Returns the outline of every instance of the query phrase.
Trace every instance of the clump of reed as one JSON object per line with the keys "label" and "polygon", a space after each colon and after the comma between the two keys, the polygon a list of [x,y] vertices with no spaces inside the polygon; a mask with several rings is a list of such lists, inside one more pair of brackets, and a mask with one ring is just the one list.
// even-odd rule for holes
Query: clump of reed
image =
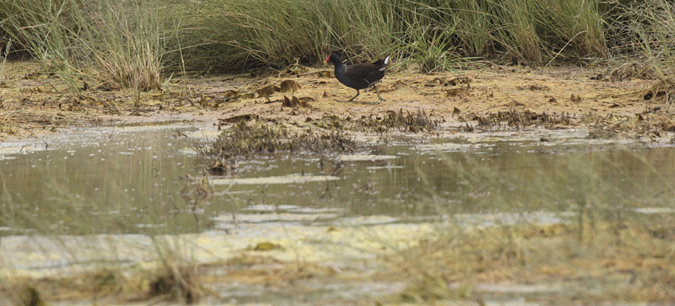
{"label": "clump of reed", "polygon": [[93,86],[102,85],[115,88],[128,87],[141,90],[159,89],[163,63],[162,56],[165,51],[166,28],[160,23],[162,8],[159,1],[143,1],[133,0],[117,1],[101,0],[93,1],[71,0],[45,1],[37,0],[19,1],[13,0],[0,2],[0,11],[5,12],[9,17],[2,22],[2,27],[11,38],[18,42],[43,64],[44,69],[54,73],[76,88],[83,86],[82,80],[89,81]]}
{"label": "clump of reed", "polygon": [[548,114],[544,112],[540,114],[528,110],[524,111],[511,110],[509,111],[501,111],[484,115],[472,114],[468,115],[469,119],[478,121],[477,127],[485,129],[500,129],[506,127],[514,129],[519,129],[530,126],[543,126],[550,129],[573,125],[571,124],[576,120],[571,115],[563,113],[561,114]]}
{"label": "clump of reed", "polygon": [[266,65],[292,62],[296,60],[317,61],[329,49],[342,49],[351,59],[362,60],[393,52],[401,58],[410,59],[420,64],[424,71],[445,70],[453,66],[447,64],[463,57],[486,57],[503,56],[523,61],[541,63],[555,59],[580,59],[586,57],[607,55],[602,14],[597,1],[587,1],[497,0],[438,2],[428,0],[412,1],[349,0],[345,1],[314,1],[296,0],[274,1],[263,0],[251,1],[232,1],[212,0],[205,5],[212,6],[210,18],[217,26],[212,29],[231,28],[226,34],[216,30],[207,31],[213,40],[239,51],[230,54],[241,62],[251,61]]}
{"label": "clump of reed", "polygon": [[211,149],[207,151],[215,155],[238,156],[246,157],[283,152],[295,153],[300,152],[320,153],[329,152],[350,152],[354,150],[356,145],[354,140],[346,136],[342,132],[335,130],[324,134],[310,131],[293,131],[281,124],[267,125],[260,123],[247,124],[245,121],[235,124],[231,129],[225,130],[214,143]]}
{"label": "clump of reed", "polygon": [[397,0],[324,0],[320,1],[298,0],[208,0],[196,2],[173,1],[105,0],[88,1],[78,0],[36,1],[0,1],[0,15],[7,17],[0,24],[0,42],[10,38],[44,63],[45,67],[75,85],[83,78],[95,79],[99,83],[109,82],[114,87],[129,87],[141,90],[158,89],[169,73],[191,70],[207,72],[265,67],[281,68],[297,62],[316,63],[323,60],[329,50],[342,50],[350,61],[359,62],[391,54],[395,63],[413,64],[424,72],[444,71],[464,67],[470,59],[477,58],[543,65],[564,62],[583,64],[630,52],[631,57],[642,56],[653,66],[656,76],[667,84],[673,84],[673,5],[665,0],[636,1],[622,0],[602,1],[490,0],[471,1]]}
{"label": "clump of reed", "polygon": [[[432,119],[424,110],[419,110],[415,112],[405,111],[399,108],[399,111],[388,111],[384,114],[372,115],[354,120],[349,120],[347,123],[349,129],[361,130],[382,133],[392,130],[397,130],[401,132],[419,133],[420,132],[431,132],[439,129],[440,125],[439,120]],[[334,120],[338,118],[329,117],[324,120]]]}
{"label": "clump of reed", "polygon": [[0,281],[0,301],[2,301],[16,305],[37,306],[42,306],[46,305],[38,289],[26,279],[17,279],[12,281]]}
{"label": "clump of reed", "polygon": [[203,294],[203,290],[199,284],[198,275],[198,267],[195,265],[176,265],[170,262],[164,262],[163,269],[160,269],[155,277],[150,284],[149,295],[153,297],[165,297],[170,300],[175,300],[190,304],[197,302]]}
{"label": "clump of reed", "polygon": [[154,242],[158,258],[158,266],[150,268],[103,267],[90,271],[81,271],[66,275],[61,275],[36,279],[21,277],[5,277],[0,282],[0,301],[16,305],[42,306],[66,301],[71,302],[78,300],[87,301],[96,300],[103,300],[107,303],[117,303],[124,304],[134,300],[144,299],[149,303],[160,301],[175,301],[185,304],[197,303],[207,293],[201,280],[203,273],[200,269],[200,265],[191,261],[184,255],[179,254],[180,250],[170,247],[167,243],[174,245],[181,243],[177,240],[171,241],[155,237]]}
{"label": "clump of reed", "polygon": [[254,123],[250,124],[242,121],[225,130],[212,144],[196,148],[203,162],[212,173],[223,174],[233,169],[236,158],[262,156],[280,153],[290,153],[329,154],[353,152],[357,147],[357,142],[339,130],[334,129],[326,132],[315,132],[310,130],[294,131],[280,124],[269,125],[262,123]]}
{"label": "clump of reed", "polygon": [[635,15],[637,20],[641,20],[643,22],[633,22],[632,27],[638,34],[640,38],[640,45],[651,70],[655,76],[660,82],[653,91],[655,95],[667,95],[666,104],[675,101],[675,6],[671,1],[661,0],[649,0],[642,6],[632,9],[631,13]]}

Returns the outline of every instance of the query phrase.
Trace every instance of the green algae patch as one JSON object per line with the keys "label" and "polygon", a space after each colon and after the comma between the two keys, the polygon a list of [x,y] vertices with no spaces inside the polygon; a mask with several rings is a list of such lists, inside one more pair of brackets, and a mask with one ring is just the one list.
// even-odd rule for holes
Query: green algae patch
{"label": "green algae patch", "polygon": [[255,245],[251,250],[256,251],[261,251],[282,250],[284,249],[281,245],[270,242],[260,242]]}

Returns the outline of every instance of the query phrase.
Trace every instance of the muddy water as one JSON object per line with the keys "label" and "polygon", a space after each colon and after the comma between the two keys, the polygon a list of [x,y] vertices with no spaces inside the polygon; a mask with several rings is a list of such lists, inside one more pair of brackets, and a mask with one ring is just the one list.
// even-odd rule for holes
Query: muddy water
{"label": "muddy water", "polygon": [[[160,261],[165,247],[197,263],[225,262],[238,258],[268,258],[269,263],[238,272],[238,265],[211,267],[206,275],[223,278],[222,282],[205,283],[213,294],[207,303],[270,302],[293,305],[301,301],[311,304],[344,304],[394,294],[408,286],[404,280],[376,278],[386,267],[375,259],[390,256],[392,251],[413,247],[422,239],[432,239],[447,222],[467,227],[517,223],[549,223],[574,222],[580,213],[600,215],[607,218],[642,218],[674,212],[675,150],[667,146],[654,147],[630,142],[586,140],[584,131],[547,132],[543,142],[541,132],[454,134],[432,139],[387,140],[387,145],[374,145],[353,155],[315,156],[283,155],[238,161],[234,173],[224,177],[206,176],[199,166],[193,148],[216,136],[203,126],[171,125],[83,130],[41,140],[0,144],[0,277],[22,275],[38,278],[112,266],[121,268],[144,267]],[[255,269],[284,269],[279,263],[317,263],[327,273],[281,286],[261,285]],[[521,289],[486,287],[481,290],[522,295]],[[545,293],[556,288],[527,286],[527,290]],[[199,192],[204,185],[211,195],[203,198]]]}
{"label": "muddy water", "polygon": [[211,195],[204,199],[196,193],[197,184],[185,177],[199,178],[203,176],[192,148],[207,140],[180,136],[197,128],[188,126],[158,126],[89,130],[58,137],[21,143],[4,143],[0,149],[0,235],[14,235],[28,232],[71,235],[139,233],[144,234],[178,234],[230,229],[239,222],[271,223],[355,224],[426,222],[457,215],[476,216],[506,212],[554,213],[559,214],[574,213],[586,204],[611,214],[612,207],[628,207],[638,212],[674,208],[671,200],[675,171],[675,150],[671,147],[634,146],[630,143],[589,143],[579,131],[559,132],[543,143],[538,134],[455,135],[450,138],[411,142],[391,142],[386,146],[375,146],[358,154],[345,156],[283,156],[238,161],[235,174],[223,177],[208,176]]}
{"label": "muddy water", "polygon": [[160,226],[182,231],[189,223],[184,215],[173,213],[174,205],[180,204],[181,198],[177,192],[182,188],[178,177],[186,174],[194,165],[193,158],[178,151],[186,145],[171,138],[172,129],[149,128],[139,132],[133,128],[92,130],[79,134],[32,143],[5,144],[6,152],[17,149],[29,152],[21,154],[4,154],[0,179],[2,183],[2,210],[5,232],[24,231],[71,234],[143,232],[144,228]]}

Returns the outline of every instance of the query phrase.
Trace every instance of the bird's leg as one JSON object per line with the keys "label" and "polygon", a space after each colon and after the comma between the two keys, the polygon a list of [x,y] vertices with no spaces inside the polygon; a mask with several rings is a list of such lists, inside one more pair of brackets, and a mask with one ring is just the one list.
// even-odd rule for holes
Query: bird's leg
{"label": "bird's leg", "polygon": [[378,98],[379,99],[375,102],[371,102],[370,104],[379,104],[382,100],[383,102],[383,99],[380,95],[379,89],[378,89],[376,85],[372,86],[375,88]]}
{"label": "bird's leg", "polygon": [[352,97],[352,98],[347,101],[348,102],[352,102],[355,98],[359,96],[360,92],[357,88],[357,92],[356,95]]}

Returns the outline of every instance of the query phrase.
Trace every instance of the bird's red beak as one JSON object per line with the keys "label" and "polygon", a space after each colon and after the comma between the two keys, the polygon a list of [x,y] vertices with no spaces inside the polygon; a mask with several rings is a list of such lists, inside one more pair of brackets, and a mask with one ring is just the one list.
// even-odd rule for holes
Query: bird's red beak
{"label": "bird's red beak", "polygon": [[331,56],[330,54],[326,60],[326,62],[329,62],[331,57]]}

